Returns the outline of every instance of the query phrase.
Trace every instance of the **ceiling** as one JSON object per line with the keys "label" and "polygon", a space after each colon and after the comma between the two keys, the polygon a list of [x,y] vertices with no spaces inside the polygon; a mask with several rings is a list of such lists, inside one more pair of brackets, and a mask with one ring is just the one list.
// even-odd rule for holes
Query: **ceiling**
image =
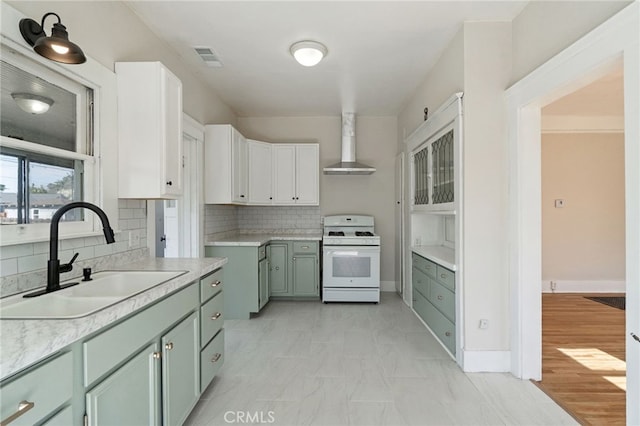
{"label": "ceiling", "polygon": [[[293,116],[338,115],[343,111],[351,111],[361,115],[397,115],[466,20],[512,20],[526,5],[527,1],[471,1],[226,1],[131,1],[125,2],[156,34],[176,50],[190,68],[205,81],[238,116]],[[327,45],[328,55],[317,67],[308,68],[297,64],[289,52],[290,45],[297,41],[311,39]],[[194,51],[195,46],[212,48],[223,64],[223,68],[212,68],[205,65]]]}

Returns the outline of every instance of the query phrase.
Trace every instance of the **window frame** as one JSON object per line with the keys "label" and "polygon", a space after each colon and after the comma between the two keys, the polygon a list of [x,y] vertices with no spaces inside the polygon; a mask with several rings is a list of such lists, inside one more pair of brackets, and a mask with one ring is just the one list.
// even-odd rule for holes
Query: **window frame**
{"label": "window frame", "polygon": [[[76,110],[76,151],[70,151],[23,140],[0,136],[0,145],[7,148],[61,158],[82,161],[84,170],[83,177],[83,201],[105,206],[105,198],[102,189],[102,169],[99,119],[101,112],[100,106],[102,85],[94,83],[63,66],[40,57],[32,51],[6,37],[4,33],[1,42],[2,60],[61,87],[77,95]],[[49,239],[50,223],[26,223],[28,224],[1,225],[0,246],[46,241]],[[86,214],[82,221],[61,222],[59,228],[60,239],[99,235],[101,229],[94,214]],[[117,211],[117,199],[105,209],[108,214]],[[99,70],[98,80],[106,78],[103,70]],[[92,99],[88,97],[86,88],[92,90]],[[111,214],[116,224],[118,219]],[[111,83],[104,80],[103,84],[107,85]],[[74,82],[69,85],[68,80]],[[90,121],[87,116],[93,117]]]}

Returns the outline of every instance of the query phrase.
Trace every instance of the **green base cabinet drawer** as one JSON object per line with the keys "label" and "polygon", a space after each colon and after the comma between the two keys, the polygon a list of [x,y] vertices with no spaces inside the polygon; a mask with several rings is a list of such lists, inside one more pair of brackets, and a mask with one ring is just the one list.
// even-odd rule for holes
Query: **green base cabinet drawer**
{"label": "green base cabinet drawer", "polygon": [[436,279],[443,285],[448,288],[452,291],[455,291],[455,273],[437,264],[437,275]]}
{"label": "green base cabinet drawer", "polygon": [[434,333],[448,349],[455,356],[455,325],[449,320],[436,308],[431,304],[427,302],[426,305],[426,322]]}
{"label": "green base cabinet drawer", "polygon": [[223,286],[223,269],[219,269],[204,277],[200,279],[200,294],[201,300],[203,303],[221,291]]}
{"label": "green base cabinet drawer", "polygon": [[314,241],[297,242],[293,241],[293,253],[300,254],[318,254],[318,243]]}
{"label": "green base cabinet drawer", "polygon": [[414,267],[412,270],[412,280],[413,288],[422,294],[427,299],[429,295],[429,283],[430,279],[420,270]]}
{"label": "green base cabinet drawer", "polygon": [[0,389],[1,399],[0,419],[4,421],[17,412],[22,401],[26,401],[35,404],[29,409],[23,409],[24,413],[11,422],[11,425],[32,425],[42,421],[66,402],[70,400],[72,396],[73,359],[71,351],[45,362],[8,383],[2,385]]}
{"label": "green base cabinet drawer", "polygon": [[430,291],[428,299],[435,307],[451,321],[455,323],[455,294],[450,290],[439,283],[432,280],[430,284]]}
{"label": "green base cabinet drawer", "polygon": [[414,253],[412,255],[413,266],[419,269],[432,278],[436,278],[436,273],[437,265],[429,260],[424,258],[421,256]]}
{"label": "green base cabinet drawer", "polygon": [[54,416],[44,423],[44,425],[49,426],[68,426],[74,424],[73,419],[73,410],[71,406],[68,406],[56,414]]}
{"label": "green base cabinet drawer", "polygon": [[203,392],[209,385],[217,373],[224,362],[224,328],[216,336],[201,352],[201,374],[200,379],[201,392]]}
{"label": "green base cabinet drawer", "polygon": [[426,315],[427,311],[426,306],[429,303],[424,296],[414,289],[413,292],[413,307],[417,314],[426,322]]}
{"label": "green base cabinet drawer", "polygon": [[201,323],[200,330],[200,341],[203,348],[223,326],[224,293],[220,292],[216,296],[201,307],[201,312],[200,319]]}

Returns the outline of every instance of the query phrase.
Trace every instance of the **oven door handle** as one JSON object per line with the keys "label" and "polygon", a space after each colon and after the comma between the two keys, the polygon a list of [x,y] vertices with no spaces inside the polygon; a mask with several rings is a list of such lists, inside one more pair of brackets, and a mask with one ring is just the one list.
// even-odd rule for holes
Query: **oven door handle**
{"label": "oven door handle", "polygon": [[330,256],[333,255],[349,255],[354,256],[380,253],[380,246],[333,246],[329,247],[325,246],[322,254]]}

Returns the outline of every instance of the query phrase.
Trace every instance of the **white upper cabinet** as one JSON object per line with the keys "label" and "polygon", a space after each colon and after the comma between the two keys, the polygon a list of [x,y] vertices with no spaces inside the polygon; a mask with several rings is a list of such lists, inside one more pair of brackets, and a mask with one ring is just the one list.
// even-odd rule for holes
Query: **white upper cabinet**
{"label": "white upper cabinet", "polygon": [[205,146],[204,153],[205,157],[204,178],[205,204],[245,204],[248,199],[247,187],[248,183],[247,174],[247,141],[232,125],[205,125]]}
{"label": "white upper cabinet", "polygon": [[271,205],[273,200],[272,191],[272,145],[268,143],[252,140],[247,140],[248,156],[248,181],[249,203],[254,204]]}
{"label": "white upper cabinet", "polygon": [[160,62],[116,62],[115,67],[117,76],[119,165],[119,198],[155,199],[170,199],[180,197],[182,190],[182,85],[180,80]]}
{"label": "white upper cabinet", "polygon": [[272,147],[273,169],[273,204],[288,205],[319,205],[319,144],[274,144]]}

